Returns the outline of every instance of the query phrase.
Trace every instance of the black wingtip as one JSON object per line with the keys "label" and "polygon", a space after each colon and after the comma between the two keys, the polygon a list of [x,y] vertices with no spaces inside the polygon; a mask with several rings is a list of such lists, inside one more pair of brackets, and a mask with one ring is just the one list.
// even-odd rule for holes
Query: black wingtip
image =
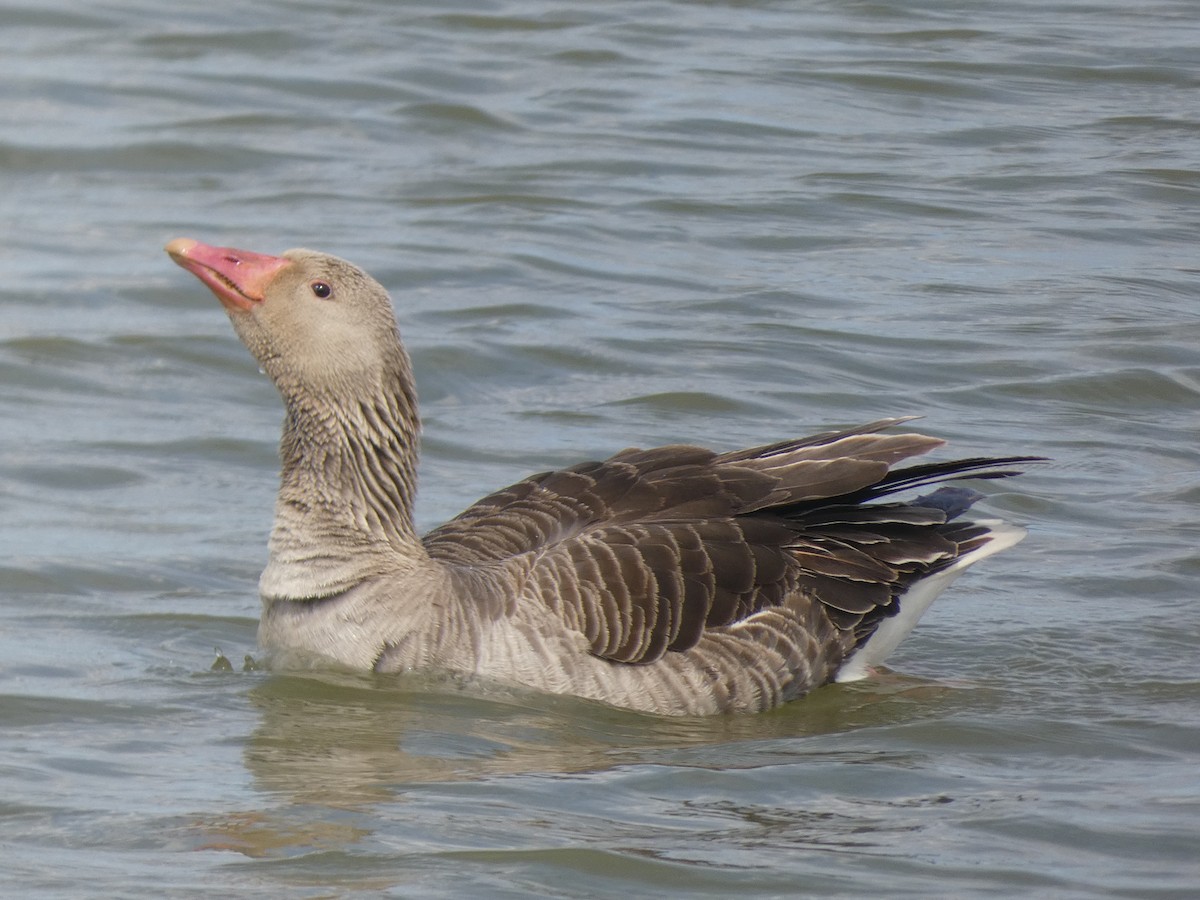
{"label": "black wingtip", "polygon": [[894,470],[876,484],[841,499],[859,503],[867,502],[908,490],[944,482],[973,479],[990,480],[1012,477],[1023,474],[1023,469],[1014,469],[1009,466],[1049,461],[1047,457],[1025,456],[1005,457],[977,457],[916,465]]}

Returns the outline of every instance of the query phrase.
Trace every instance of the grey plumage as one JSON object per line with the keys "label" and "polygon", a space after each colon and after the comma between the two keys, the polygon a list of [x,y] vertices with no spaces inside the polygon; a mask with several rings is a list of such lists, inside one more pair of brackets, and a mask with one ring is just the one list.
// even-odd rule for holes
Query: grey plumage
{"label": "grey plumage", "polygon": [[[167,247],[177,262],[199,275],[226,305],[239,334],[279,387],[288,408],[282,444],[283,473],[269,564],[260,583],[264,607],[259,639],[284,662],[313,657],[380,671],[438,668],[669,715],[767,709],[836,679],[859,677],[910,630],[933,597],[967,565],[1021,539],[1013,527],[956,520],[978,496],[968,489],[943,487],[906,504],[893,494],[962,478],[1004,478],[1032,457],[979,458],[892,468],[943,443],[920,434],[884,431],[908,420],[893,419],[726,454],[687,445],[625,450],[607,459],[535,475],[485,498],[421,539],[412,524],[418,422],[412,376],[384,289],[348,262],[306,250],[275,258],[177,240]],[[331,296],[317,296],[316,284],[331,288]]]}

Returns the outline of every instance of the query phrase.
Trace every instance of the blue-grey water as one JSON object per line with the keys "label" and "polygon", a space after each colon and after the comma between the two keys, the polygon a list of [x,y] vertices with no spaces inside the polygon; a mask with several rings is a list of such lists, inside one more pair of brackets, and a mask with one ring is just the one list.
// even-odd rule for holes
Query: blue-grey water
{"label": "blue-grey water", "polygon": [[[0,882],[11,897],[1072,897],[1191,898],[1200,889],[1200,16],[1192,0],[1013,2],[504,2],[25,0],[0,6]],[[282,676],[250,667],[275,480],[280,405],[211,296],[160,251],[178,235],[270,253],[305,245],[353,258],[391,289],[418,374],[425,417],[420,519],[428,527],[521,475],[638,445],[693,441],[727,449],[890,415],[918,414],[960,454],[1035,453],[1055,460],[1015,481],[990,485],[982,511],[1030,526],[1027,542],[977,568],[937,604],[878,681],[834,687],[762,717],[666,721],[573,701],[351,675]]]}

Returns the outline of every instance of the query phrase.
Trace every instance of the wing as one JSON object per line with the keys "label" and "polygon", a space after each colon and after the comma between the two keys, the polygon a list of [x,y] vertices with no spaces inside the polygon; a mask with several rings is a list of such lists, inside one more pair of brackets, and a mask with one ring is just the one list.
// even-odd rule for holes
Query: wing
{"label": "wing", "polygon": [[892,503],[861,504],[896,491],[988,469],[1014,460],[944,463],[889,472],[891,464],[941,445],[942,441],[916,434],[878,434],[881,429],[905,420],[885,420],[857,428],[725,454],[688,446],[623,451],[608,459],[531,477],[488,497],[425,537],[432,558],[459,568],[517,567],[526,592],[535,594],[570,628],[585,635],[595,655],[624,663],[651,663],[667,652],[694,647],[707,629],[727,627],[765,608],[783,606],[799,598],[821,601],[833,626],[865,639],[912,579],[957,556],[961,526],[946,526],[946,511],[937,504],[914,506]]}

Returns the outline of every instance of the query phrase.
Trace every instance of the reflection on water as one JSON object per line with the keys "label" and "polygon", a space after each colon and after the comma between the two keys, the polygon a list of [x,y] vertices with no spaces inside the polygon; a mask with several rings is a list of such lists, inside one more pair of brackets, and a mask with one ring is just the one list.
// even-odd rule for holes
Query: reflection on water
{"label": "reflection on water", "polygon": [[593,772],[653,760],[689,765],[717,765],[705,748],[718,748],[722,766],[728,764],[731,743],[749,742],[755,765],[762,765],[763,742],[779,738],[834,733],[900,721],[907,715],[935,715],[937,699],[953,689],[897,675],[864,685],[838,685],[821,690],[803,705],[762,716],[667,719],[636,714],[568,697],[545,696],[455,679],[315,673],[302,676],[275,674],[249,692],[262,718],[246,749],[247,764],[262,789],[285,794],[295,802],[353,805],[391,798],[411,784],[478,779],[507,775]]}
{"label": "reflection on water", "polygon": [[[454,784],[480,785],[484,796],[497,798],[490,817],[522,816],[523,776],[555,780],[570,794],[571,776],[635,780],[637,794],[678,781],[678,771],[763,771],[776,764],[906,766],[905,753],[825,750],[809,753],[797,752],[797,737],[837,734],[931,717],[970,700],[954,697],[961,689],[886,672],[878,681],[823,688],[805,703],[759,716],[662,719],[566,697],[545,696],[451,678],[314,673],[266,676],[248,691],[260,719],[245,748],[245,762],[259,790],[276,797],[270,808],[210,817],[191,823],[189,842],[203,848],[229,850],[251,857],[280,857],[348,846],[375,838],[372,817],[399,803],[387,816],[403,815],[404,803],[447,802],[441,791],[455,795]],[[820,846],[867,847],[879,842],[869,834],[898,827],[891,821],[872,822],[869,809],[836,813],[755,806],[722,800],[687,800],[679,814],[721,820],[735,815],[760,830],[791,833],[789,840]],[[341,809],[342,818],[309,821],[308,809]],[[536,786],[526,798],[539,805],[546,799]],[[604,817],[611,812],[599,805],[590,814]],[[585,798],[575,812],[589,815]],[[632,806],[624,812],[635,821],[639,815]],[[479,802],[459,795],[457,802]]]}

